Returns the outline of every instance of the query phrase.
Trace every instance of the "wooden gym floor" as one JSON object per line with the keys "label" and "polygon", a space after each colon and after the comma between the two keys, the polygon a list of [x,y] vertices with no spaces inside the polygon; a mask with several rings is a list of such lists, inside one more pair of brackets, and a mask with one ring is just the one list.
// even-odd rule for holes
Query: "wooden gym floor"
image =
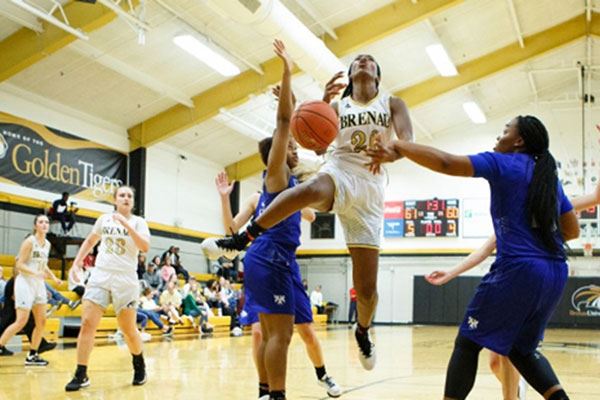
{"label": "wooden gym floor", "polygon": [[[67,393],[63,389],[75,367],[75,348],[56,349],[43,355],[51,364],[45,368],[23,367],[24,353],[17,353],[13,356],[0,358],[0,399],[36,400],[67,399],[145,399],[256,399],[257,383],[251,357],[250,336],[237,338],[228,337],[169,341],[158,340],[144,344],[149,377],[148,383],[140,388],[131,386],[131,361],[125,346],[101,343],[93,350],[90,371],[91,386],[79,392]],[[442,398],[445,370],[456,331],[455,327],[375,327],[378,363],[374,370],[369,372],[363,370],[358,361],[352,331],[341,324],[325,331],[318,332],[325,354],[327,370],[346,391],[341,399],[405,399],[418,400]],[[572,400],[600,400],[600,335],[598,331],[586,330],[548,330],[543,350],[553,364]],[[295,336],[291,346],[288,369],[288,399],[327,399],[324,389],[317,385],[314,371],[306,355],[302,342]],[[474,389],[469,398],[473,400],[501,399],[500,387],[488,368],[488,357],[484,350],[480,359],[479,373]],[[529,389],[527,399],[539,399],[538,395]]]}

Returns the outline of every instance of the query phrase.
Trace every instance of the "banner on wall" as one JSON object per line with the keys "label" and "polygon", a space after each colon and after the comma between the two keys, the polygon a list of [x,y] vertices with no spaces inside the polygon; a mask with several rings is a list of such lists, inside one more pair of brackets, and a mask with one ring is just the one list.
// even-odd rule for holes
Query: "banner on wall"
{"label": "banner on wall", "polygon": [[462,233],[464,238],[482,238],[491,236],[494,232],[490,211],[490,200],[486,198],[465,198],[463,201],[463,210],[462,214],[463,224]]}
{"label": "banner on wall", "polygon": [[404,201],[390,201],[384,203],[384,237],[404,237]]}
{"label": "banner on wall", "polygon": [[555,323],[593,327],[600,327],[600,278],[596,277],[570,277],[567,282],[560,301],[553,315],[551,322]]}
{"label": "banner on wall", "polygon": [[115,189],[126,182],[127,156],[106,146],[83,139],[71,134],[38,124],[4,113],[0,113],[0,182],[59,194],[66,191],[80,199],[101,202],[110,202]]}

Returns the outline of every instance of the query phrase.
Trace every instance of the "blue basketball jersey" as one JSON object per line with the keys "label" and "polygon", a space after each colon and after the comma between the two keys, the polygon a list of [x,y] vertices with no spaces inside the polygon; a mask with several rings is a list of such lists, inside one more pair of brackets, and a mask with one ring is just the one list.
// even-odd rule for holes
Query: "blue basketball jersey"
{"label": "blue basketball jersey", "polygon": [[[300,243],[300,228],[301,212],[296,212],[276,225],[270,228],[255,240],[248,249],[244,258],[246,303],[243,322],[249,324],[257,322],[259,313],[274,314],[294,314],[296,323],[307,323],[312,322],[312,314],[309,300],[302,286],[301,279],[295,253]],[[263,189],[253,218],[258,217],[281,192],[275,193],[268,193],[263,183]],[[298,184],[296,177],[291,176],[288,182],[288,189]]]}
{"label": "blue basketball jersey", "polygon": [[[255,242],[264,241],[272,241],[289,248],[296,248],[300,245],[301,223],[301,212],[298,211],[269,229],[256,239]],[[267,192],[265,184],[263,182],[263,190],[260,197],[254,214],[254,218],[258,218],[272,202],[281,192],[271,193]],[[298,181],[296,177],[291,175],[289,179],[287,188],[291,188],[297,185]],[[265,174],[263,173],[263,181]]]}
{"label": "blue basketball jersey", "polygon": [[[532,221],[528,220],[526,205],[529,188],[535,166],[535,162],[532,156],[524,153],[508,153],[486,152],[469,156],[474,170],[474,177],[480,177],[486,179],[489,183],[491,191],[491,205],[490,209],[497,241],[497,258],[518,257],[526,257],[549,258],[564,260],[565,256],[563,251],[550,252],[543,244],[532,228]],[[561,183],[557,180],[557,212],[561,215],[574,209],[569,200],[565,195]],[[556,242],[558,248],[562,248],[563,241],[560,233],[557,229],[554,234]]]}

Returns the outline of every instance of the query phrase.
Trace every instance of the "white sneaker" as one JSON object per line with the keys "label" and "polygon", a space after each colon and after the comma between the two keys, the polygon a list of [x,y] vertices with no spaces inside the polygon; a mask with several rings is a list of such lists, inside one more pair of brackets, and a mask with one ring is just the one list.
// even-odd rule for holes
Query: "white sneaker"
{"label": "white sneaker", "polygon": [[145,342],[150,341],[152,337],[151,334],[150,334],[146,332],[140,332],[140,337],[143,342]]}
{"label": "white sneaker", "polygon": [[109,340],[118,341],[122,341],[123,339],[123,334],[121,331],[117,330],[114,334],[109,334],[108,337]]}
{"label": "white sneaker", "polygon": [[357,342],[359,349],[359,360],[361,364],[365,370],[371,370],[374,368],[376,361],[375,345],[373,343],[370,338],[369,331],[362,335],[358,333],[358,325],[355,331],[355,338]]}
{"label": "white sneaker", "polygon": [[268,395],[261,396],[258,400],[268,400],[270,399],[270,395],[266,394]]}
{"label": "white sneaker", "polygon": [[526,380],[522,377],[521,376],[519,382],[518,399],[521,400],[525,400],[526,398],[527,386],[528,388]]}
{"label": "white sneaker", "polygon": [[319,385],[325,388],[327,391],[328,396],[334,398],[340,397],[342,395],[342,391],[340,387],[336,384],[332,377],[326,375],[321,379],[319,381]]}
{"label": "white sneaker", "polygon": [[214,238],[208,238],[203,240],[201,244],[201,248],[207,257],[212,260],[215,260],[222,256],[224,256],[232,261],[238,254],[239,256],[240,251],[221,247],[216,242],[224,239]]}
{"label": "white sneaker", "polygon": [[239,327],[234,327],[231,331],[231,336],[238,337],[242,336],[243,334],[243,332],[241,328]]}

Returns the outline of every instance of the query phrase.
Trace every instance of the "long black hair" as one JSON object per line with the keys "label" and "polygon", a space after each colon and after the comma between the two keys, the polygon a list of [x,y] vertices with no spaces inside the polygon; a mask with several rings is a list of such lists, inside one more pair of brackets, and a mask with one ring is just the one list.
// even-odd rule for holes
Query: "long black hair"
{"label": "long black hair", "polygon": [[[352,65],[356,59],[357,59],[363,55],[358,55],[352,62],[349,67],[348,69],[348,73],[347,73],[349,80],[349,82],[344,91],[341,98],[344,98],[351,95],[353,90],[353,85],[351,77],[350,79]],[[379,83],[381,79],[381,69],[378,63],[375,60],[375,63],[377,67],[377,75],[378,79],[376,83],[376,87],[378,88],[379,87]]]}
{"label": "long black hair", "polygon": [[560,231],[560,224],[558,204],[558,190],[557,165],[555,159],[549,151],[549,135],[543,123],[534,116],[517,116],[517,126],[519,134],[525,143],[526,153],[533,155],[535,161],[535,165],[527,196],[526,211],[533,228],[547,249],[554,252],[562,250],[555,238],[556,231]]}

